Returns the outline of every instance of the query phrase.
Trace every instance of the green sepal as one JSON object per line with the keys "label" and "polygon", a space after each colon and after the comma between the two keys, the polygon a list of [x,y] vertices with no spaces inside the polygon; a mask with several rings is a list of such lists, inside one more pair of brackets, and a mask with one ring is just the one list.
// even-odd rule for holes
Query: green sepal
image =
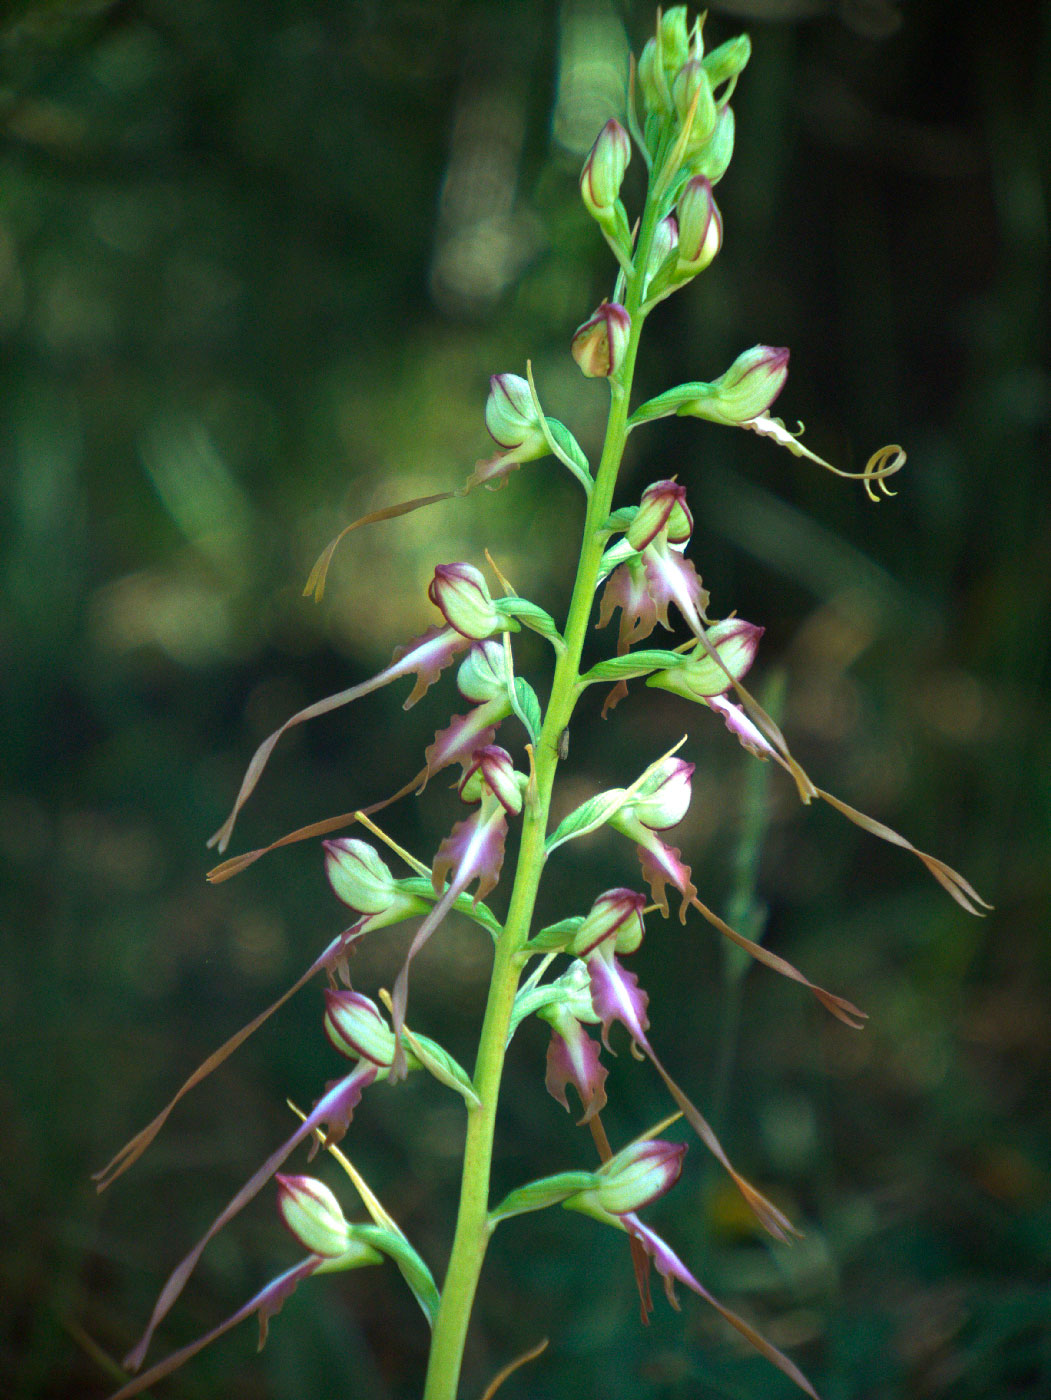
{"label": "green sepal", "polygon": [[579,683],[582,687],[596,682],[627,680],[659,670],[673,670],[683,665],[686,659],[683,654],[671,651],[654,649],[630,652],[623,656],[615,657],[597,664],[581,677]]}
{"label": "green sepal", "polygon": [[471,1108],[480,1106],[480,1101],[470,1077],[461,1065],[440,1045],[431,1038],[403,1029],[406,1050],[409,1057],[418,1060],[419,1064],[441,1083],[460,1094]]}
{"label": "green sepal", "polygon": [[490,1229],[501,1221],[516,1215],[542,1210],[561,1203],[570,1197],[595,1187],[597,1174],[593,1172],[578,1171],[562,1173],[539,1179],[513,1191],[488,1215]]}
{"label": "green sepal", "polygon": [[545,853],[549,854],[566,841],[585,835],[602,826],[624,805],[630,795],[625,789],[615,789],[594,795],[567,816],[545,842]]}
{"label": "green sepal", "polygon": [[[461,894],[455,900],[452,907],[486,929],[495,939],[502,931],[503,926],[487,905],[482,901],[474,902],[469,894]],[[431,880],[422,876],[411,876],[397,881],[398,887],[427,902],[428,907],[436,902],[440,895],[435,893]]]}
{"label": "green sepal", "polygon": [[398,1268],[420,1305],[429,1325],[433,1328],[440,1301],[440,1296],[431,1272],[417,1252],[401,1234],[380,1226],[363,1224],[352,1226],[353,1236],[391,1258]]}
{"label": "green sepal", "polygon": [[697,382],[680,385],[661,394],[639,406],[627,421],[628,431],[644,422],[676,414],[681,414],[688,405],[698,399],[710,396],[712,392],[711,384],[703,382]]}
{"label": "green sepal", "polygon": [[526,599],[515,596],[508,596],[495,601],[495,608],[502,618],[516,620],[553,643],[557,651],[564,651],[564,640],[553,619],[544,609]]}
{"label": "green sepal", "polygon": [[515,713],[525,728],[531,742],[536,746],[542,725],[542,714],[539,700],[532,686],[522,678],[516,676],[514,686],[514,697],[511,702]]}

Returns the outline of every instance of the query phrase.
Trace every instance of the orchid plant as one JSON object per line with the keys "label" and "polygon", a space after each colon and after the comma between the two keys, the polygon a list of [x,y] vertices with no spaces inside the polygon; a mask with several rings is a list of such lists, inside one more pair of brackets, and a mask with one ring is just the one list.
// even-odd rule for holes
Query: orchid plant
{"label": "orchid plant", "polygon": [[[428,593],[439,619],[375,677],[294,713],[253,756],[230,815],[212,840],[221,853],[277,742],[288,729],[404,678],[416,678],[404,707],[413,706],[454,661],[465,709],[436,734],[416,775],[384,803],[332,817],[216,866],[208,878],[222,881],[278,846],[360,824],[410,872],[395,875],[372,843],[347,835],[323,841],[329,882],[353,918],[281,999],[210,1056],[155,1119],[97,1177],[102,1190],[145,1152],[178,1101],[295,992],[320,973],[326,974],[324,1031],[335,1052],[351,1063],[239,1191],[173,1271],[126,1366],[136,1374],[113,1397],[123,1400],[154,1384],[228,1329],[254,1314],[262,1332],[290,1293],[307,1278],[393,1261],[416,1298],[432,1333],[424,1400],[455,1400],[472,1307],[489,1239],[503,1220],[562,1205],[626,1236],[645,1315],[652,1306],[648,1277],[654,1265],[673,1304],[677,1283],[702,1297],[808,1396],[816,1392],[796,1365],[714,1297],[639,1213],[675,1185],[686,1146],[662,1138],[664,1122],[614,1151],[602,1123],[613,1025],[662,1080],[673,1106],[728,1175],[762,1229],[784,1243],[798,1233],[792,1221],[737,1170],[693,1098],[669,1075],[651,1035],[647,994],[627,964],[653,915],[669,916],[672,891],[682,922],[697,914],[758,962],[806,987],[846,1028],[861,1029],[866,1015],[718,917],[699,897],[689,865],[667,836],[689,810],[693,767],[674,748],[656,754],[630,786],[595,793],[551,830],[552,795],[573,711],[588,687],[607,685],[604,714],[640,679],[691,704],[714,743],[711,713],[754,759],[783,768],[805,804],[820,798],[870,834],[913,852],[963,909],[978,914],[983,900],[956,871],[816,785],[793,756],[779,727],[743,684],[756,655],[763,628],[732,615],[717,619],[688,550],[693,523],[684,486],[672,477],[649,485],[637,503],[613,505],[628,434],[654,419],[674,414],[754,432],[838,475],[858,479],[874,501],[906,459],[896,445],[882,449],[857,473],[841,471],[812,452],[771,410],[787,379],[788,351],[757,344],[713,381],[681,384],[631,409],[632,382],[643,328],[653,309],[704,271],[720,251],[724,228],[713,190],[730,165],[734,144],[733,92],[751,51],[745,35],[705,53],[701,21],[678,5],[663,15],[630,74],[625,121],[608,120],[584,164],[579,191],[618,264],[612,292],[571,337],[571,353],[585,376],[607,380],[610,398],[605,438],[594,469],[568,428],[544,413],[531,373],[493,376],[484,421],[498,448],[452,496],[501,484],[520,465],[551,456],[576,479],[585,503],[575,581],[563,625],[514,590],[493,565],[498,597],[474,563],[437,566]],[[454,1239],[442,1285],[338,1145],[364,1093],[381,1080],[396,1086],[411,1071],[428,1073],[464,1103],[466,1135]],[[142,1371],[156,1333],[212,1238],[272,1181],[280,1217],[304,1250],[302,1258],[206,1336]],[[545,1087],[566,1110],[572,1085],[591,1141],[585,1164],[523,1185],[495,1204],[490,1198],[490,1170],[505,1059],[519,1024],[536,1016],[550,1027]],[[413,959],[454,910],[482,927],[494,946],[488,998],[471,1071],[408,1022]],[[634,844],[643,886],[611,888],[556,923],[536,930],[533,911],[547,862],[559,848],[602,827]],[[379,808],[424,788],[432,776],[455,765],[462,771],[457,793],[466,810],[427,863],[402,850],[371,820]],[[352,986],[348,967],[357,943],[376,929],[420,920],[391,991],[369,997]],[[319,1179],[283,1170],[299,1146],[329,1151],[347,1172],[362,1206],[351,1210]],[[514,637],[529,628],[550,644],[553,663],[546,706],[516,668]],[[320,599],[335,547],[348,530],[443,499],[430,497],[386,508],[349,525],[321,556],[306,589]],[[597,604],[599,628],[620,613],[615,653],[582,671],[582,650]],[[633,221],[619,195],[633,152],[647,168],[644,204]],[[674,649],[644,646],[657,625],[671,630],[673,608],[689,637]],[[519,827],[515,869],[503,869],[509,825]],[[501,881],[509,891],[503,915],[484,902]]]}

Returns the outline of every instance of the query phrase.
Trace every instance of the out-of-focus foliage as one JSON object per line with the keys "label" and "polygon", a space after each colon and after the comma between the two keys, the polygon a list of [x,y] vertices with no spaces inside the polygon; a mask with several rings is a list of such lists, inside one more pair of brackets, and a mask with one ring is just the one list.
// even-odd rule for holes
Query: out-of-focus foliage
{"label": "out-of-focus foliage", "polygon": [[[336,1071],[320,1034],[320,997],[308,991],[179,1110],[150,1154],[99,1202],[87,1175],[156,1110],[198,1060],[292,979],[341,925],[313,844],[277,853],[229,885],[207,887],[204,840],[223,818],[254,743],[297,706],[363,678],[431,617],[422,589],[435,564],[492,553],[518,590],[561,612],[580,502],[549,462],[522,469],[507,486],[354,535],[336,562],[322,608],[298,596],[312,558],[342,523],[367,509],[459,484],[488,448],[481,417],[488,373],[532,365],[547,408],[593,447],[604,400],[568,357],[568,336],[610,287],[610,260],[576,198],[580,159],[617,101],[626,50],[651,28],[650,6],[587,0],[540,4],[291,0],[18,0],[0,17],[1,846],[4,912],[0,1396],[102,1396],[108,1380],[92,1346],[118,1357],[135,1336],[169,1267],[290,1123],[284,1096],[307,1102]],[[713,38],[750,28],[756,53],[738,91],[738,155],[720,190],[726,245],[709,273],[653,317],[639,390],[715,375],[756,340],[794,351],[780,412],[806,422],[811,445],[848,467],[889,439],[910,450],[897,498],[879,505],[751,436],[677,421],[636,433],[625,504],[653,477],[680,474],[698,522],[693,551],[716,607],[767,625],[757,683],[785,682],[784,727],[819,781],[963,869],[998,910],[970,921],[913,864],[770,781],[771,818],[755,889],[737,880],[747,760],[675,701],[640,688],[603,725],[597,699],[571,737],[561,810],[608,781],[624,782],[690,724],[695,810],[677,835],[707,901],[765,917],[770,944],[872,1014],[860,1036],[829,1020],[792,986],[754,970],[733,997],[709,930],[654,922],[637,960],[662,1054],[721,1125],[740,1165],[804,1222],[807,1237],[790,1251],[762,1246],[695,1153],[658,1221],[707,1283],[796,1355],[828,1397],[1044,1397],[1051,1388],[1051,1165],[1048,1158],[1049,582],[1046,7],[861,2],[712,4]],[[694,1306],[638,1327],[627,1251],[588,1222],[558,1215],[503,1226],[486,1267],[466,1379],[472,1395],[515,1353],[548,1334],[550,1352],[506,1385],[507,1397],[780,1395],[779,1382]],[[282,1313],[260,1358],[239,1333],[166,1384],[170,1396],[413,1396],[426,1347],[420,1315],[390,1268],[307,1284]],[[407,717],[384,695],[287,737],[238,828],[239,849],[384,794],[407,779],[455,702],[448,681]],[[413,1083],[368,1097],[345,1145],[440,1277],[451,1225],[462,1114],[429,1086]],[[542,1091],[544,1036],[526,1026],[512,1056],[495,1189],[590,1161],[588,1140]],[[268,1199],[216,1242],[165,1335],[173,1346],[218,1320],[293,1256]],[[453,926],[418,960],[412,1018],[468,1059],[488,969],[484,939]],[[583,913],[598,890],[636,878],[631,852],[596,838],[551,867],[543,914]],[[649,1074],[623,1053],[610,1074],[610,1134],[623,1143],[665,1110]],[[453,801],[439,783],[390,814],[390,830],[426,860],[448,827]],[[389,983],[404,943],[381,934],[354,963],[363,990]]]}

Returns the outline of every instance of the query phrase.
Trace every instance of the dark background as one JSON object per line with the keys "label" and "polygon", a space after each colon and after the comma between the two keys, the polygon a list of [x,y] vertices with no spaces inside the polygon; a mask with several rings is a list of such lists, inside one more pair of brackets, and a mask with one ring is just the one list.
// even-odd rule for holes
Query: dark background
{"label": "dark background", "polygon": [[[340,1067],[321,1039],[317,990],[306,991],[177,1111],[151,1153],[100,1200],[88,1179],[210,1050],[289,983],[343,924],[313,843],[276,853],[228,885],[207,886],[205,839],[224,817],[254,744],[296,707],[367,676],[432,619],[423,590],[435,564],[492,553],[518,590],[563,616],[580,513],[579,489],[549,460],[486,492],[356,534],[339,555],[321,608],[299,596],[311,560],[340,525],[368,508],[457,485],[489,447],[481,418],[489,373],[533,365],[545,404],[595,452],[606,397],[568,359],[568,335],[611,286],[611,260],[576,195],[580,160],[617,101],[626,32],[637,52],[653,23],[649,4],[179,0],[7,0],[0,29],[0,357],[3,953],[0,1106],[0,1397],[102,1397],[111,1385],[91,1347],[120,1357],[139,1332],[163,1278],[237,1186],[291,1127],[285,1095],[307,1103]],[[860,491],[750,435],[680,421],[635,435],[617,503],[678,472],[697,518],[692,552],[720,615],[734,608],[767,628],[754,680],[766,695],[783,686],[783,726],[817,781],[959,867],[997,907],[984,921],[963,914],[912,859],[820,809],[801,809],[783,776],[760,769],[705,716],[641,686],[604,725],[590,696],[574,732],[559,807],[633,775],[689,726],[695,807],[677,834],[705,899],[761,927],[772,946],[872,1014],[864,1033],[846,1031],[794,985],[755,969],[734,996],[716,934],[655,919],[633,965],[650,993],[654,1043],[722,1130],[737,1163],[805,1225],[792,1251],[762,1244],[695,1143],[679,1187],[648,1216],[717,1293],[792,1352],[828,1400],[1041,1397],[1051,1393],[1051,1167],[1048,1160],[1048,785],[1047,204],[1049,30],[1047,5],[742,0],[710,6],[711,43],[748,27],[756,52],[737,93],[738,154],[719,192],[727,239],[713,269],[648,323],[638,392],[715,375],[751,343],[792,346],[792,375],[778,407],[819,452],[856,469],[884,441],[908,447],[897,498],[872,506]],[[641,1329],[624,1241],[560,1210],[510,1223],[498,1233],[482,1281],[463,1393],[477,1397],[501,1365],[546,1334],[551,1349],[502,1392],[518,1397],[753,1397],[794,1393],[691,1295]],[[421,1317],[390,1265],[303,1286],[257,1358],[246,1326],[154,1392],[175,1397],[408,1397],[418,1394],[427,1341]],[[387,793],[407,779],[457,703],[448,678],[406,717],[394,689],[287,737],[239,824],[235,850]],[[438,1086],[414,1082],[367,1095],[345,1145],[440,1278],[450,1235],[463,1114]],[[161,1351],[206,1330],[296,1257],[267,1193],[213,1244],[161,1336]],[[494,1189],[592,1160],[589,1140],[543,1091],[544,1032],[528,1025],[512,1046]],[[411,1017],[469,1062],[489,964],[480,932],[452,922],[416,966]],[[631,848],[603,835],[552,860],[542,914],[582,912],[601,889],[637,878]],[[666,1097],[617,1040],[606,1125],[620,1144],[667,1111]],[[390,812],[387,827],[426,861],[458,813],[442,782]],[[354,965],[362,991],[391,984],[409,934],[378,934]],[[736,871],[757,799],[770,817],[754,887]],[[541,686],[547,656],[525,647],[520,664]]]}

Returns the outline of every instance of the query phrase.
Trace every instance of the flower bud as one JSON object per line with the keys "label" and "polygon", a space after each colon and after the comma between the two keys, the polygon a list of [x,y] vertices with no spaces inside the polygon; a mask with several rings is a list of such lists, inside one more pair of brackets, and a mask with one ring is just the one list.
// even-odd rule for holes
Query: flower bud
{"label": "flower bud", "polygon": [[739,356],[728,370],[716,380],[705,386],[702,394],[680,406],[677,411],[684,415],[695,416],[731,426],[744,426],[767,411],[783,388],[788,372],[789,349],[757,345]]}
{"label": "flower bud", "polygon": [[462,635],[472,640],[484,640],[500,627],[500,621],[483,576],[479,570],[466,563],[437,566],[428,591],[429,598],[442,612],[448,624]]}
{"label": "flower bud", "polygon": [[616,303],[611,304],[604,301],[590,319],[577,328],[571,341],[571,354],[586,377],[610,377],[616,374],[622,362],[630,339],[631,321],[624,307]]}
{"label": "flower bud", "polygon": [[686,1144],[651,1139],[631,1145],[615,1155],[596,1172],[594,1186],[569,1198],[564,1204],[569,1208],[591,1213],[622,1215],[637,1211],[666,1193],[679,1177]]}
{"label": "flower bud", "polygon": [[703,63],[713,89],[717,88],[723,83],[738,76],[747,64],[751,55],[751,41],[748,33],[743,33],[717,47],[704,57]]}
{"label": "flower bud", "polygon": [[687,146],[687,150],[699,149],[708,142],[716,128],[718,113],[713,97],[711,83],[702,63],[692,59],[682,67],[675,78],[672,90],[673,101],[680,120],[684,124],[693,106],[693,114]]}
{"label": "flower bud", "polygon": [[501,747],[494,745],[479,749],[473,756],[472,764],[467,770],[459,786],[459,792],[462,799],[467,802],[479,801],[487,790],[494,795],[509,814],[515,815],[521,811],[523,802],[522,793],[526,778],[515,770],[510,755]]}
{"label": "flower bud", "polygon": [[[622,811],[629,812],[650,831],[660,831],[676,826],[685,816],[691,800],[691,780],[695,765],[674,756],[665,760],[646,781]],[[615,826],[617,819],[616,815],[610,822]]]}
{"label": "flower bud", "polygon": [[363,841],[351,838],[338,838],[323,842],[328,881],[337,897],[358,913],[372,915],[386,912],[401,893],[388,868],[372,847]]}
{"label": "flower bud", "polygon": [[350,1227],[334,1194],[322,1181],[306,1176],[278,1175],[274,1176],[278,1186],[278,1207],[284,1223],[299,1243],[311,1253],[331,1258],[344,1254],[351,1244]]}
{"label": "flower bud", "polygon": [[485,409],[485,420],[487,429],[497,445],[515,454],[516,460],[527,461],[547,454],[549,450],[527,380],[511,373],[490,376],[490,390]]}
{"label": "flower bud", "polygon": [[664,530],[669,542],[680,544],[688,540],[692,531],[693,519],[685,503],[686,489],[672,479],[650,484],[643,493],[637,513],[626,531],[626,539],[633,548],[641,552]]}
{"label": "flower bud", "polygon": [[395,1038],[376,1005],[369,998],[349,990],[324,989],[326,1010],[323,1024],[326,1036],[337,1051],[349,1059],[364,1059],[382,1068],[389,1068],[394,1058]]}
{"label": "flower bud", "polygon": [[700,175],[690,179],[680,197],[678,205],[679,238],[678,243],[678,265],[681,270],[694,274],[703,271],[711,262],[719,251],[722,243],[722,218],[713,198],[711,182],[704,176]]}
{"label": "flower bud", "polygon": [[654,232],[650,256],[650,274],[657,272],[673,251],[677,249],[679,236],[678,222],[675,214],[669,214],[660,220]]}
{"label": "flower bud", "polygon": [[457,687],[464,698],[476,703],[483,703],[505,693],[506,687],[504,650],[499,641],[481,640],[473,645],[459,668],[457,675]]}
{"label": "flower bud", "polygon": [[646,902],[644,896],[627,888],[618,888],[605,892],[596,899],[566,951],[584,959],[594,948],[610,939],[615,939],[615,951],[623,953],[634,952],[641,942],[644,931],[642,911]]}
{"label": "flower bud", "polygon": [[580,177],[581,194],[588,211],[600,222],[606,221],[613,212],[631,155],[631,143],[627,131],[614,119],[610,119],[602,129],[587,158]]}
{"label": "flower bud", "polygon": [[735,140],[735,120],[732,108],[726,104],[720,111],[713,131],[704,145],[698,149],[688,146],[687,155],[691,169],[695,175],[705,175],[714,186],[722,179],[732,159]]}
{"label": "flower bud", "polygon": [[705,700],[725,693],[747,673],[753,663],[764,629],[739,618],[731,618],[716,624],[707,630],[706,637],[722,662],[722,666],[705,650],[698,646],[681,666],[656,673],[647,679],[647,686],[666,690],[692,700]]}

